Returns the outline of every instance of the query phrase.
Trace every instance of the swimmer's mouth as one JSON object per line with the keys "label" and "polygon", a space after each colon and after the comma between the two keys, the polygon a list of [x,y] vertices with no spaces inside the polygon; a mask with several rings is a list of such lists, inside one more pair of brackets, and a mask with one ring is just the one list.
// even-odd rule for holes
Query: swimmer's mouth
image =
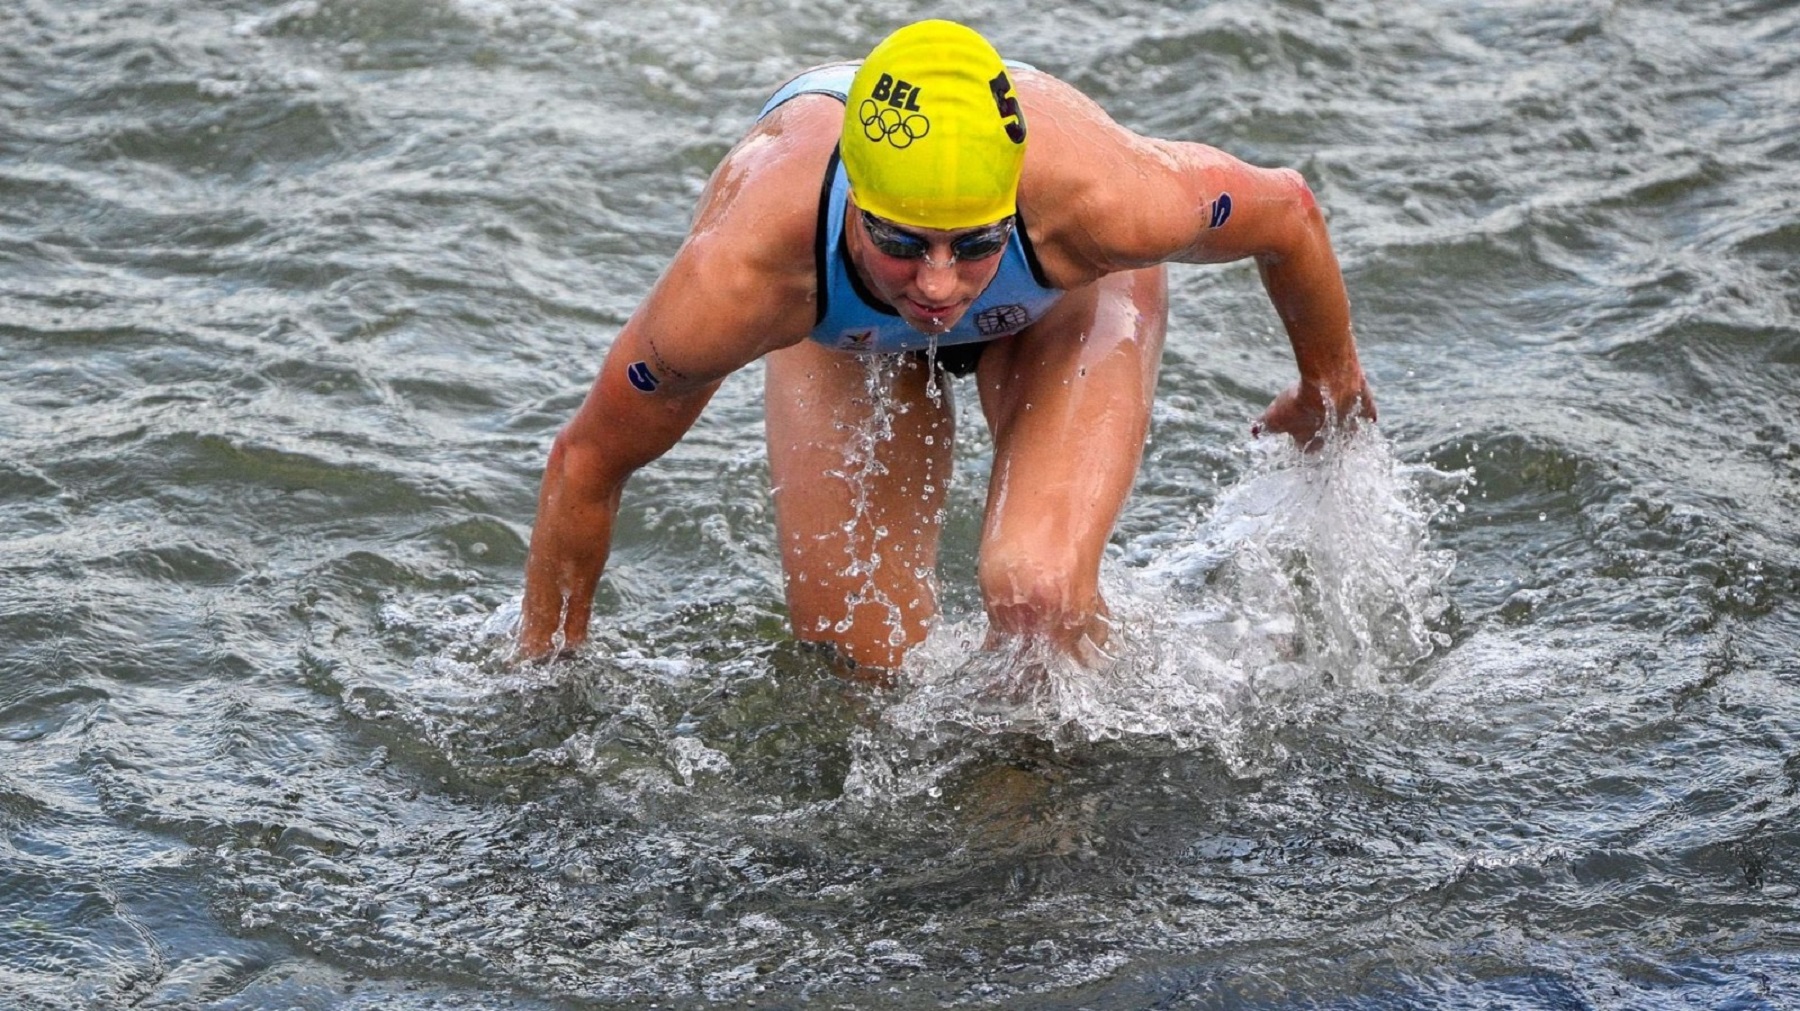
{"label": "swimmer's mouth", "polygon": [[932,306],[917,302],[916,300],[908,299],[913,311],[919,315],[934,318],[940,318],[948,315],[960,308],[960,303],[955,303],[939,306]]}

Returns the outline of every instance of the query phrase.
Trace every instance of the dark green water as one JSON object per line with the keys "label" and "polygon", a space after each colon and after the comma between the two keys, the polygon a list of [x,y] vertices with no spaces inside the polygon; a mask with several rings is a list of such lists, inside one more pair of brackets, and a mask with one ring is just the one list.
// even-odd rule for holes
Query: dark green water
{"label": "dark green water", "polygon": [[1328,207],[1383,418],[1378,434],[1305,465],[1246,436],[1293,366],[1251,269],[1179,270],[1152,444],[1105,572],[1127,643],[1104,679],[1059,672],[1041,698],[1009,704],[985,695],[972,557],[987,449],[967,411],[944,557],[949,620],[894,691],[848,685],[785,634],[761,440],[758,369],[730,380],[690,438],[632,485],[592,650],[546,669],[503,665],[542,459],[620,324],[676,246],[704,178],[779,80],[941,9],[906,3],[611,4],[600,0],[303,0],[287,3],[14,0],[0,10],[0,1008],[1036,1008],[1786,1008],[1800,1005],[1800,11],[1786,2],[987,4],[959,12],[1014,56],[1079,83],[1127,125],[1302,169]]}

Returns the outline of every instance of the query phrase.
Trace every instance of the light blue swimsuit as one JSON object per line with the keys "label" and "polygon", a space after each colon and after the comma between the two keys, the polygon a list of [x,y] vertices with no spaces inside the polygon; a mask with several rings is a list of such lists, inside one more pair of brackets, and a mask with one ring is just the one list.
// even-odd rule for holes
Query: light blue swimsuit
{"label": "light blue swimsuit", "polygon": [[[830,347],[860,353],[890,353],[988,341],[1014,334],[1042,317],[1064,293],[1046,284],[1021,218],[1017,221],[997,275],[952,330],[935,336],[918,332],[868,290],[854,270],[843,241],[848,180],[835,148],[827,168],[822,194],[815,251],[819,298],[818,316],[811,339]],[[827,66],[808,71],[781,87],[766,103],[758,118],[800,94],[828,94],[844,102],[858,63]]]}

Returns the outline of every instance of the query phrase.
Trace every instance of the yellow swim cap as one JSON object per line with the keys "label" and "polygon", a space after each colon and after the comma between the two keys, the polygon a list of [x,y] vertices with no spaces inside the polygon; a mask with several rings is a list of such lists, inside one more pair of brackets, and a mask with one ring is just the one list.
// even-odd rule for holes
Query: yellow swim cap
{"label": "yellow swim cap", "polygon": [[945,20],[925,20],[900,28],[875,47],[857,72],[849,89],[840,151],[857,205],[877,216],[915,227],[951,230],[987,224],[1013,214],[1024,155],[1025,121],[1006,69],[994,47],[972,29]]}

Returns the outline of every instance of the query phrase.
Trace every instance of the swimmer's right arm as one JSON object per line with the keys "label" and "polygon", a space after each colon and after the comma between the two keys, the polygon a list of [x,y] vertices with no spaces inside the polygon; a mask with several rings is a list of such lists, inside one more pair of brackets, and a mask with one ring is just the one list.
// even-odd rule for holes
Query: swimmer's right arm
{"label": "swimmer's right arm", "polygon": [[780,322],[770,315],[770,292],[781,287],[727,238],[716,235],[688,242],[613,343],[581,407],[553,441],[540,488],[537,517],[527,558],[518,653],[532,659],[577,645],[586,639],[593,595],[606,564],[622,492],[631,474],[665,454],[688,432],[724,378],[772,348],[758,333],[780,332]]}
{"label": "swimmer's right arm", "polygon": [[729,192],[758,212],[722,222],[714,206],[704,201],[695,231],[615,341],[581,407],[554,440],[544,472],[526,567],[518,655],[533,659],[576,646],[586,639],[594,592],[605,567],[623,490],[630,474],[666,453],[687,433],[724,378],[769,351],[803,340],[813,324],[811,233],[817,198],[814,184],[811,208],[797,202],[791,225],[771,220],[773,199],[762,193]]}
{"label": "swimmer's right arm", "polygon": [[612,348],[580,410],[554,439],[543,475],[526,568],[518,651],[523,658],[536,658],[577,645],[586,639],[593,595],[609,555],[613,530],[625,482],[636,470],[667,452],[692,427],[720,381],[688,382],[692,388],[663,391],[643,387],[679,379],[643,375],[649,358],[641,332],[628,325]]}
{"label": "swimmer's right arm", "polygon": [[[586,640],[594,592],[606,565],[623,488],[632,473],[667,452],[686,434],[724,378],[767,352],[804,340],[813,323],[815,298],[812,247],[817,215],[818,187],[842,113],[827,100],[810,104],[796,100],[759,124],[718,166],[702,195],[691,232],[665,272],[615,340],[582,406],[553,442],[544,473],[526,567],[518,655],[535,659]],[[783,132],[814,135],[814,143],[768,143]]]}

